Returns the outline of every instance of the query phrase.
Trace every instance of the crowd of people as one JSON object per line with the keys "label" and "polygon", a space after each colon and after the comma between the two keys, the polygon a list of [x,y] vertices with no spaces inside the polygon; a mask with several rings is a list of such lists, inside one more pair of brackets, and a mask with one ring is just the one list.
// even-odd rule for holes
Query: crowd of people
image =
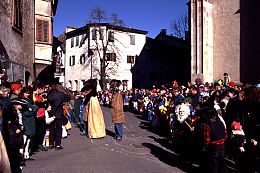
{"label": "crowd of people", "polygon": [[[4,82],[0,85],[0,168],[0,172],[9,173],[21,173],[23,167],[32,154],[40,151],[57,150],[62,150],[62,138],[66,138],[73,123],[81,129],[81,134],[90,138],[102,138],[106,136],[105,124],[103,115],[98,97],[97,89],[97,80],[91,79],[85,82],[84,86],[80,92],[72,92],[66,89],[60,84],[57,81],[47,85],[43,85],[39,83],[28,86],[23,86],[22,79],[12,83]],[[123,97],[119,93],[117,88],[120,85],[117,80],[114,90],[116,95],[114,103],[112,117],[115,127],[115,139],[118,141],[122,140],[122,124],[124,119],[123,104]]]}
{"label": "crowd of people", "polygon": [[71,128],[71,123],[79,127],[82,135],[91,138],[102,138],[106,136],[104,117],[100,106],[111,107],[112,121],[115,125],[115,140],[119,141],[123,140],[123,134],[124,112],[129,111],[139,115],[147,121],[149,127],[168,139],[172,144],[175,151],[179,153],[184,160],[197,161],[205,172],[228,172],[224,158],[229,158],[235,162],[235,168],[237,172],[250,172],[259,171],[260,137],[260,94],[260,85],[243,86],[236,85],[226,75],[224,80],[218,80],[213,83],[203,83],[198,79],[194,85],[189,83],[185,86],[179,86],[176,80],[169,86],[164,85],[150,89],[133,89],[124,91],[120,90],[120,81],[116,80],[110,83],[110,90],[97,91],[97,80],[88,80],[80,91],[70,92],[57,83],[47,85],[37,84],[30,86],[25,86],[19,81],[12,83],[5,82],[0,85],[0,143],[2,154],[1,163],[2,171],[10,165],[10,172],[19,173],[26,160],[34,153],[53,149],[62,150],[61,139],[67,136],[67,130]]}
{"label": "crowd of people", "polygon": [[[167,87],[164,85],[159,88],[154,88],[150,90],[144,89],[136,89],[124,92],[124,110],[139,114],[146,120],[147,120],[152,128],[157,130],[159,134],[168,137],[169,141],[172,141],[177,152],[180,152],[181,156],[187,160],[195,160],[199,161],[202,168],[207,172],[228,172],[224,158],[228,158],[235,162],[235,170],[238,172],[250,172],[259,171],[260,137],[260,84],[256,85],[240,86],[228,81],[227,76],[224,80],[217,80],[213,83],[203,83],[198,79],[195,84],[191,85],[190,83],[186,86],[178,86],[178,82],[174,81],[171,86]],[[102,105],[109,106],[112,95],[110,91],[105,91],[100,94],[100,101]]]}
{"label": "crowd of people", "polygon": [[71,96],[61,85],[53,84],[49,86],[45,86],[41,84],[37,84],[32,86],[23,87],[23,83],[19,81],[13,83],[3,82],[0,87],[0,115],[1,144],[5,143],[3,150],[6,151],[8,157],[5,157],[5,163],[9,163],[11,172],[16,173],[21,172],[26,160],[30,159],[30,155],[39,151],[46,151],[53,148],[57,150],[62,149],[61,143],[62,133],[62,127],[65,118],[64,113],[64,103],[71,100]]}

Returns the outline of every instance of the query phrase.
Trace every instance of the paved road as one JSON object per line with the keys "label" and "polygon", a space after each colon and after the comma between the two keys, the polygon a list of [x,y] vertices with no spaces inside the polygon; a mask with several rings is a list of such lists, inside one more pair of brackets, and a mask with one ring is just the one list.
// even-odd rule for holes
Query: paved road
{"label": "paved road", "polygon": [[184,165],[177,156],[171,149],[170,143],[163,137],[161,137],[153,132],[145,125],[145,121],[141,120],[140,117],[126,111],[126,121],[124,125],[124,134],[123,141],[117,142],[113,139],[114,127],[111,122],[110,109],[108,108],[102,108],[106,124],[107,136],[101,139],[90,139],[84,136],[79,136],[79,129],[75,127],[70,130],[70,136],[66,139],[62,139],[63,150],[55,151],[57,150],[42,151],[37,153],[30,158],[34,159],[26,162],[27,166],[24,166],[23,173],[158,173],[195,172],[195,167]]}

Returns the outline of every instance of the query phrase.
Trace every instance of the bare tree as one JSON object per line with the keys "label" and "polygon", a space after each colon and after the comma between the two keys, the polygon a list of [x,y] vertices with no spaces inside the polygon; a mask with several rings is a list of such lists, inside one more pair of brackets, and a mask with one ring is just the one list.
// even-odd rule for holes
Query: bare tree
{"label": "bare tree", "polygon": [[[117,27],[121,27],[124,26],[124,21],[120,19],[117,14],[113,13],[109,19],[107,17],[106,11],[99,7],[95,7],[97,8],[92,9],[90,13],[90,20],[88,26],[88,32],[86,37],[88,37],[88,54],[91,58],[91,66],[92,70],[97,72],[100,76],[100,84],[102,89],[106,89],[107,80],[111,74],[115,74],[119,65],[120,61],[117,55],[121,53],[119,49],[115,44],[115,40],[120,43],[120,40],[117,39],[113,30]],[[96,68],[98,67],[93,64],[98,64],[98,59],[100,63],[100,68]],[[94,41],[94,44],[90,44],[90,40]],[[99,35],[99,39],[95,36]]]}
{"label": "bare tree", "polygon": [[185,39],[185,35],[188,30],[188,15],[185,13],[180,13],[177,18],[173,21],[171,23],[171,29],[173,33],[173,35],[179,38]]}

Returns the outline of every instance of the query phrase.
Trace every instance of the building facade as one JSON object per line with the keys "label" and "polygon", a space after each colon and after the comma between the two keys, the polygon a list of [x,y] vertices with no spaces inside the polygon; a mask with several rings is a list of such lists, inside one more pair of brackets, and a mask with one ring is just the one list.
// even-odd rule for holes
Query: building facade
{"label": "building facade", "polygon": [[47,66],[50,65],[53,59],[52,44],[53,46],[53,16],[55,16],[58,2],[58,0],[35,0],[35,60],[34,64],[35,72],[36,77],[40,72],[42,70]]}
{"label": "building facade", "polygon": [[225,72],[231,76],[231,80],[236,81],[240,81],[240,14],[235,12],[239,11],[240,5],[239,7],[240,2],[236,0],[231,0],[227,1],[221,0],[190,0],[190,16],[191,48],[191,77],[193,82],[197,77],[202,78],[204,82],[212,82],[216,79],[222,79]]}
{"label": "building facade", "polygon": [[190,82],[190,59],[188,41],[172,36],[168,35],[164,32],[159,33],[154,39],[148,37],[144,47],[138,59],[134,66],[132,71],[133,75],[133,87],[138,88],[151,88],[154,86],[159,88],[163,85],[166,86],[171,87],[171,83],[175,80],[181,85],[186,85],[189,80]]}
{"label": "building facade", "polygon": [[191,73],[192,81],[199,77],[205,80],[203,82],[211,82],[216,79],[223,79],[223,74],[228,73],[232,81],[252,84],[257,82],[260,78],[260,74],[258,67],[260,64],[260,58],[259,60],[260,52],[259,46],[260,40],[260,15],[258,11],[260,7],[260,2],[257,0],[253,0],[249,2],[245,0],[231,0],[227,1],[223,0],[191,0],[189,3],[190,18],[191,50]]}
{"label": "building facade", "polygon": [[0,39],[0,49],[1,73],[3,72],[7,74],[6,79],[11,82],[15,81],[19,79],[24,80],[26,84],[31,83],[34,79],[33,71],[34,53],[34,1],[28,0],[4,0],[0,2],[0,32],[1,30]]}
{"label": "building facade", "polygon": [[106,77],[108,84],[111,79],[121,80],[123,89],[128,89],[132,88],[132,76],[131,69],[135,63],[135,62],[144,46],[147,32],[145,31],[129,28],[115,26],[105,23],[101,23],[97,28],[97,24],[89,24],[80,28],[74,28],[66,27],[66,48],[65,71],[65,85],[73,90],[79,90],[82,88],[84,81],[92,78],[100,80],[100,63],[103,56],[101,55],[105,55],[106,61]]}

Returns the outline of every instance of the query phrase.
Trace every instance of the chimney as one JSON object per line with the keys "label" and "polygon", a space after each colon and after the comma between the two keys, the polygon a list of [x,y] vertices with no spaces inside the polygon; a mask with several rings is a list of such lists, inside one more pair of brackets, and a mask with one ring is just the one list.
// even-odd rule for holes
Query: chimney
{"label": "chimney", "polygon": [[160,34],[162,35],[166,35],[167,34],[167,30],[165,29],[161,29]]}

